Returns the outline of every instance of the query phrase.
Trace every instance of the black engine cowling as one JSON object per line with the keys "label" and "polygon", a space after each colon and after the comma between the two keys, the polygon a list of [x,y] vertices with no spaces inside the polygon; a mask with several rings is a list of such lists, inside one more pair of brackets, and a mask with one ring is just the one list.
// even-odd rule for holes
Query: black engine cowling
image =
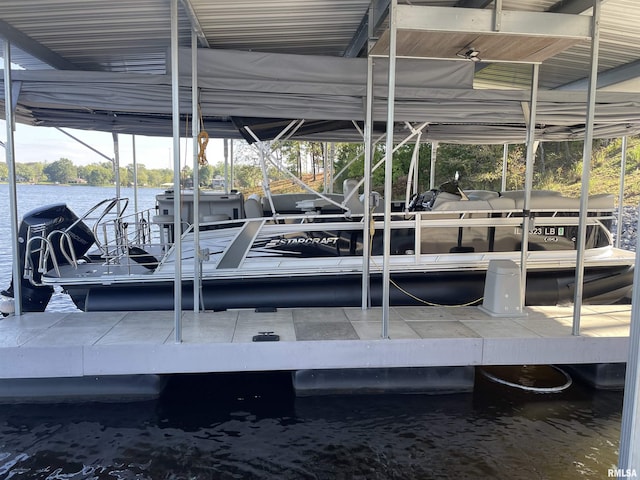
{"label": "black engine cowling", "polygon": [[[94,242],[94,235],[87,225],[81,221],[77,222],[79,218],[64,204],[56,204],[35,209],[24,215],[18,231],[18,265],[20,273],[24,271],[25,263],[25,253],[27,248],[29,229],[31,229],[31,236],[39,236],[45,238],[52,232],[58,230],[66,233],[70,239],[77,258],[85,255]],[[53,288],[49,286],[36,286],[28,279],[21,277],[22,297],[22,312],[40,312],[44,311],[53,293]],[[37,268],[40,253],[36,251],[40,245],[40,241],[35,243],[30,249],[31,263],[34,267],[33,276],[33,282],[37,284],[41,281],[42,274]],[[60,250],[59,235],[50,243],[59,265],[68,263],[65,257]],[[8,297],[14,297],[14,279],[12,279],[10,287],[0,293]],[[53,268],[53,262],[49,259],[46,266],[48,270]]]}

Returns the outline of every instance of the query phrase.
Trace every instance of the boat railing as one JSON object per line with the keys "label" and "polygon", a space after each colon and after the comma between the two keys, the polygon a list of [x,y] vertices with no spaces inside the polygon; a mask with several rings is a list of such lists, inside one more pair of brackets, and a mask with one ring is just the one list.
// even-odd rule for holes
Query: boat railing
{"label": "boat railing", "polygon": [[[447,226],[451,224],[458,226],[509,226],[522,224],[523,213],[522,209],[502,210],[487,209],[483,210],[461,210],[429,211],[409,212],[404,215],[408,218],[415,215],[415,219],[428,223],[432,226]],[[532,224],[554,224],[560,220],[566,225],[578,225],[580,209],[531,209],[529,213]],[[600,210],[589,210],[587,218],[587,225],[603,224],[601,222],[615,219],[612,211],[604,212]]]}
{"label": "boat railing", "polygon": [[[481,227],[504,226],[522,226],[522,210],[514,209],[510,210],[458,210],[438,211],[392,212],[392,229],[415,227],[417,222],[421,227],[457,227],[474,226]],[[280,214],[268,218],[264,228],[269,228],[271,224],[283,232],[300,230],[300,224],[309,224],[306,228],[314,231],[313,225],[317,225],[317,229],[345,228],[355,230],[362,228],[362,216],[355,216],[347,217],[340,213],[331,214],[312,212],[304,214]],[[564,225],[577,226],[579,222],[579,210],[536,209],[530,211],[532,225],[552,225],[561,220]],[[602,222],[614,219],[613,212],[603,212],[599,210],[589,212],[587,219],[587,225],[602,225]],[[228,228],[238,226],[253,219],[234,219],[224,221],[205,223],[200,223],[200,228]],[[372,213],[371,218],[377,228],[384,228],[384,213]],[[183,234],[191,231],[194,225],[190,225],[190,230],[183,228]],[[167,223],[159,223],[166,227]]]}
{"label": "boat railing", "polygon": [[[35,273],[38,272],[40,276],[49,270],[48,266],[50,262],[58,276],[60,276],[59,263],[56,252],[59,251],[69,265],[77,268],[78,262],[73,244],[72,239],[68,231],[58,230],[51,231],[45,238],[45,225],[35,225],[28,228],[25,250],[23,277],[28,280],[35,286],[42,286],[41,282],[35,280]],[[33,259],[34,253],[37,258],[37,265],[34,265]],[[57,251],[53,243],[57,240]]]}
{"label": "boat railing", "polygon": [[100,238],[100,251],[105,265],[118,265],[133,264],[145,266],[149,269],[156,268],[158,261],[173,243],[173,223],[159,222],[154,222],[155,209],[148,209],[127,215],[123,215],[113,219],[103,220],[96,225],[95,232],[96,236]]}
{"label": "boat railing", "polygon": [[[154,269],[174,244],[174,224],[172,219],[161,220],[153,209],[99,223],[96,231],[102,239],[101,245],[102,255],[106,264],[117,265],[143,265],[150,269]],[[416,232],[414,250],[418,256],[420,252],[421,231],[426,228],[446,228],[457,229],[467,227],[485,228],[507,226],[521,228],[523,221],[523,210],[514,209],[510,210],[461,210],[405,212],[392,212],[391,230],[409,228]],[[262,227],[266,233],[272,230],[284,235],[299,231],[303,223],[305,231],[342,230],[359,230],[363,228],[361,216],[347,217],[343,214],[328,214],[309,212],[304,214],[285,215],[281,214],[267,218]],[[539,209],[530,211],[533,219],[531,228],[548,225],[553,226],[561,222],[563,226],[577,226],[579,221],[579,210],[567,210]],[[222,221],[200,223],[202,230],[236,228],[256,219],[234,219]],[[602,225],[603,221],[613,219],[613,212],[590,211],[587,220],[587,225]],[[384,227],[383,213],[374,213],[371,217],[374,230],[381,231]],[[182,236],[193,234],[193,225],[184,222],[181,231]]]}

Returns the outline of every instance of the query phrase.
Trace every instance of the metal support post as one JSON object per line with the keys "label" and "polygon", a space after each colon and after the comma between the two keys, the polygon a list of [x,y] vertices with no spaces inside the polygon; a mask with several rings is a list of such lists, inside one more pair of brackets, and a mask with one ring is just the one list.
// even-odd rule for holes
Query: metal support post
{"label": "metal support post", "polygon": [[12,238],[13,282],[12,281],[14,301],[14,314],[18,316],[22,314],[22,287],[21,283],[22,273],[19,269],[19,264],[18,259],[19,253],[19,245],[17,233],[19,229],[17,211],[17,197],[14,141],[14,105],[12,88],[11,69],[11,61],[10,42],[5,38],[3,55],[4,59],[4,84],[6,137],[5,152],[9,176],[9,196]]}
{"label": "metal support post", "polygon": [[501,187],[501,191],[506,191],[507,168],[508,166],[508,157],[509,145],[505,144],[503,148],[503,161],[502,170]]}
{"label": "metal support post", "polygon": [[223,140],[224,162],[224,190],[225,194],[229,194],[229,142],[228,138]]}
{"label": "metal support post", "polygon": [[599,53],[600,23],[601,0],[594,0],[593,7],[591,53],[591,69],[589,77],[589,82],[587,108],[587,116],[585,124],[585,133],[583,151],[583,158],[582,181],[580,199],[580,207],[577,244],[577,254],[575,284],[573,322],[572,335],[580,335],[580,318],[582,303],[584,272],[584,253],[586,242],[586,226],[589,190],[593,134],[594,127],[595,105]]}
{"label": "metal support post", "polygon": [[191,92],[192,98],[192,137],[193,159],[193,211],[194,233],[194,270],[193,293],[193,312],[200,312],[201,300],[201,294],[202,280],[201,275],[202,267],[201,260],[199,222],[200,224],[199,203],[200,194],[199,185],[199,147],[198,136],[200,128],[200,122],[198,108],[198,55],[197,51],[198,39],[196,32],[192,30],[191,37],[191,56],[192,70],[191,74],[192,78]]}
{"label": "metal support post", "polygon": [[431,147],[431,151],[430,174],[430,189],[435,189],[435,183],[436,179],[435,170],[437,158],[437,150],[439,145],[438,142],[432,142]]}
{"label": "metal support post", "polygon": [[526,281],[529,233],[530,225],[530,210],[531,192],[533,180],[533,169],[537,144],[535,141],[535,131],[537,104],[538,85],[539,73],[539,65],[535,63],[532,67],[532,77],[531,92],[528,121],[525,184],[522,231],[521,254],[521,311],[524,312],[525,299],[526,295]]}
{"label": "metal support post", "polygon": [[382,307],[382,328],[381,337],[385,339],[389,338],[390,294],[390,234],[392,189],[394,124],[395,82],[397,22],[397,0],[391,0],[389,6],[389,52],[387,129],[385,156],[384,220],[383,241],[383,269],[382,286],[383,290]]}
{"label": "metal support post", "polygon": [[174,311],[175,333],[175,343],[182,343],[182,325],[181,321],[182,301],[182,266],[181,217],[180,213],[181,201],[180,168],[180,125],[179,92],[178,47],[178,0],[171,0],[171,74],[172,96],[172,124],[173,142],[174,194],[174,246],[173,244],[175,262],[174,281]]}
{"label": "metal support post", "polygon": [[627,138],[625,135],[622,139],[621,156],[620,177],[620,181],[618,201],[618,211],[617,220],[616,237],[615,246],[620,248],[620,242],[622,234],[622,228],[624,208],[624,195],[625,183],[626,161],[627,142]]}
{"label": "metal support post", "polygon": [[229,187],[230,191],[233,190],[234,180],[234,150],[233,145],[234,147],[233,139],[229,139],[229,147],[230,163],[229,178],[230,176],[229,183]]}
{"label": "metal support post", "polygon": [[134,196],[134,211],[136,214],[139,212],[138,203],[138,180],[137,159],[136,144],[135,139],[135,135],[132,135],[132,144],[133,166],[133,174]]}
{"label": "metal support post", "polygon": [[[629,341],[629,354],[626,366],[625,384],[622,416],[618,466],[623,472],[640,470],[640,451],[638,447],[640,443],[640,425],[639,421],[640,415],[640,361],[639,357],[640,337],[640,290],[634,289],[632,297],[632,310]],[[640,285],[640,242],[636,247],[636,254],[634,276],[634,285]],[[638,209],[636,219],[640,213]]]}
{"label": "metal support post", "polygon": [[[121,189],[120,166],[119,139],[118,134],[112,131],[112,136],[114,148],[114,156],[113,163],[115,184],[116,194],[116,198],[119,199],[121,198]],[[120,202],[117,202],[116,210],[119,216],[121,212],[121,206]]]}
{"label": "metal support post", "polygon": [[[362,310],[370,309],[370,250],[371,242],[370,225],[372,221],[371,214],[371,169],[373,154],[372,132],[373,128],[373,76],[374,58],[367,54],[366,108],[365,113],[364,136],[364,205],[363,220],[362,285],[361,306]],[[373,33],[372,25],[373,11],[373,6],[370,6],[369,13],[369,39],[367,53],[373,45],[372,39]]]}

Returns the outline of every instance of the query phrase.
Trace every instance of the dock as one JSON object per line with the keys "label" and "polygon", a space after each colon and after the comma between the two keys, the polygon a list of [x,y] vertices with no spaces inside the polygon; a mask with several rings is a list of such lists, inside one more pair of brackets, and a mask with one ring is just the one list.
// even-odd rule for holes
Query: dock
{"label": "dock", "polygon": [[[573,307],[525,307],[526,316],[493,318],[476,307],[391,307],[389,339],[381,339],[381,310],[352,308],[283,309],[272,312],[241,310],[196,313],[188,311],[182,312],[182,342],[176,343],[173,311],[66,313],[60,312],[30,313],[0,319],[0,379],[11,379],[255,371],[498,365],[544,364],[584,364],[625,363],[628,355],[631,305],[602,306],[583,306],[581,314],[581,332],[579,336],[572,335]],[[253,341],[262,332],[272,332],[280,341]]]}

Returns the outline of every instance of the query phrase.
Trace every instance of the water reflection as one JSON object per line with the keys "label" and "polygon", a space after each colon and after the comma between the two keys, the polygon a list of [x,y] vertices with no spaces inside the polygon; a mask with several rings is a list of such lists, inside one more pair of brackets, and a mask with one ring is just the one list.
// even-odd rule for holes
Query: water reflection
{"label": "water reflection", "polygon": [[479,375],[475,393],[455,395],[392,395],[295,398],[288,373],[228,374],[180,376],[172,379],[162,397],[154,402],[119,404],[0,406],[0,474],[1,478],[66,479],[89,478],[158,479],[380,479],[480,478],[543,479],[605,478],[608,469],[616,462],[622,397],[621,392],[594,392],[578,384],[558,395],[539,395],[515,390],[489,382]]}
{"label": "water reflection", "polygon": [[[433,396],[405,395],[295,398],[288,373],[193,375],[173,378],[162,397],[152,402],[122,404],[42,405],[0,405],[0,479],[142,479],[147,480],[228,479],[386,479],[546,479],[607,478],[607,472],[617,461],[623,393],[590,390],[577,382],[559,394],[542,395],[511,389],[478,376],[473,394]],[[80,212],[91,206],[97,198],[112,196],[111,190],[84,187],[18,186],[22,212],[36,207],[44,197],[69,202]],[[0,241],[0,288],[7,287],[11,274],[10,243]],[[0,210],[0,235],[9,236],[8,212]],[[152,204],[155,191],[146,190],[146,202]],[[55,310],[67,310],[62,296]],[[6,195],[6,186],[0,185],[0,196]]]}

